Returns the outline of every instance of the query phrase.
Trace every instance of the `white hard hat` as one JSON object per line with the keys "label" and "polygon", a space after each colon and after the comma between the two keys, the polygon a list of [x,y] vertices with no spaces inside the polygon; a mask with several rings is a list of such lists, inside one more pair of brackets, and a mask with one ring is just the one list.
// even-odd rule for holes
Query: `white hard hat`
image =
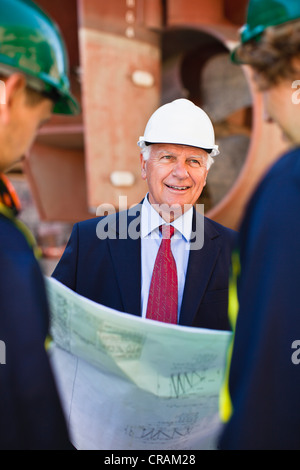
{"label": "white hard hat", "polygon": [[140,137],[138,144],[142,149],[146,144],[162,143],[166,143],[191,146],[203,149],[207,151],[213,157],[219,154],[218,145],[215,144],[215,135],[213,126],[211,121],[207,114],[200,108],[190,101],[186,99],[178,99],[170,103],[164,105],[157,109],[148,121],[144,135]]}

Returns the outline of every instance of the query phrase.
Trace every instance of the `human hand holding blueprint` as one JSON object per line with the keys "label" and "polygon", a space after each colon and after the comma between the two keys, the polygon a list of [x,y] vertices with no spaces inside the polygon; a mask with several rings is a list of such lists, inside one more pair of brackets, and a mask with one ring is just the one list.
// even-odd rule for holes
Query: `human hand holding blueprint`
{"label": "human hand holding blueprint", "polygon": [[51,332],[54,343],[51,349],[51,359],[71,433],[73,444],[78,449],[133,450],[193,450],[214,448],[216,435],[219,429],[218,403],[219,391],[223,376],[227,346],[230,339],[231,333],[169,325],[144,319],[119,312],[95,303],[75,293],[54,279],[45,278],[51,313]]}

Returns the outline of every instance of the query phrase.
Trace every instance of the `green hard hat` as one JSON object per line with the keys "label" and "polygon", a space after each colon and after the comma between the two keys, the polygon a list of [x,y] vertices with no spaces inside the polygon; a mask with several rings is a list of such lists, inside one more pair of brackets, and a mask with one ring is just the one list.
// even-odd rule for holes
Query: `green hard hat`
{"label": "green hard hat", "polygon": [[53,112],[57,114],[67,114],[72,115],[80,113],[80,108],[75,98],[71,95],[68,74],[68,60],[64,42],[56,24],[34,3],[30,0],[0,0],[0,75],[18,71],[26,75],[28,87],[54,98],[55,104]]}
{"label": "green hard hat", "polygon": [[[259,41],[264,30],[271,26],[275,26],[298,19],[300,19],[300,0],[249,0],[246,24],[241,28],[240,33],[241,44],[245,44],[251,40]],[[232,61],[239,64],[242,63],[238,58],[236,53],[240,45],[233,50],[231,57]]]}

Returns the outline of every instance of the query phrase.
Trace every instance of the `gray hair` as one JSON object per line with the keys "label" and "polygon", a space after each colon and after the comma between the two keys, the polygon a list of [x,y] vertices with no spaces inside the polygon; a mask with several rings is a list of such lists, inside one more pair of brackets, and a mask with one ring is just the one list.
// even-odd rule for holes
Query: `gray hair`
{"label": "gray hair", "polygon": [[[141,146],[141,153],[143,156],[144,161],[146,161],[150,158],[151,150],[151,145],[147,145],[143,142],[140,146]],[[207,154],[208,155],[207,162],[207,170],[209,170],[213,164],[215,160],[214,159],[211,155]]]}

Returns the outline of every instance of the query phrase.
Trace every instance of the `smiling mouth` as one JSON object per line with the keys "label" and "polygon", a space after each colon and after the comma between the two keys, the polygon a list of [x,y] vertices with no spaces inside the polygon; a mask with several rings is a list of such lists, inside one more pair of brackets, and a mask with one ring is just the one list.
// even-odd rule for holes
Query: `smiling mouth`
{"label": "smiling mouth", "polygon": [[190,189],[190,186],[181,186],[183,187],[176,186],[165,184],[168,188],[179,191],[184,191]]}

